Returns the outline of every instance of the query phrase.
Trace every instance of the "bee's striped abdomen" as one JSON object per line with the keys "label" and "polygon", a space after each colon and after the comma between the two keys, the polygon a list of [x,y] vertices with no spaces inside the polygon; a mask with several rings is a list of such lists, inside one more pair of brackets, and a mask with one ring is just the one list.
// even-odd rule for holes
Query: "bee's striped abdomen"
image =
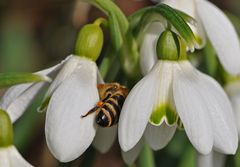
{"label": "bee's striped abdomen", "polygon": [[[106,127],[106,123],[108,128],[109,127],[117,123],[119,118],[122,106],[125,99],[123,95],[122,94],[117,92],[117,93],[112,95],[109,99],[107,99],[101,108],[100,111],[97,115],[97,123],[101,126],[102,126]],[[99,120],[103,119],[102,120],[102,121]]]}
{"label": "bee's striped abdomen", "polygon": [[109,127],[117,123],[119,119],[120,114],[123,104],[128,93],[128,92],[127,88],[117,83],[111,83],[109,84],[102,84],[98,85],[99,94],[100,96],[100,100],[93,109],[92,109],[86,114],[80,117],[82,117],[82,118],[87,116],[89,114],[96,112],[96,123],[101,126],[104,127]]}

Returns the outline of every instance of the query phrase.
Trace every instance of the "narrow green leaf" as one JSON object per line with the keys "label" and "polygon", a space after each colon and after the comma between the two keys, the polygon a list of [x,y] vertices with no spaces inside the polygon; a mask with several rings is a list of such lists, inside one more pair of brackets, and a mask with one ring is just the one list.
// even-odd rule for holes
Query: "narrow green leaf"
{"label": "narrow green leaf", "polygon": [[3,88],[11,86],[18,84],[28,83],[37,82],[46,81],[50,82],[52,80],[49,77],[38,74],[26,73],[1,73],[0,76],[0,88]]}
{"label": "narrow green leaf", "polygon": [[176,29],[186,42],[188,46],[192,51],[194,50],[195,38],[195,37],[191,29],[187,24],[184,19],[180,16],[178,12],[176,12],[176,10],[165,4],[159,4],[153,9],[157,12],[158,12],[170,22]]}
{"label": "narrow green leaf", "polygon": [[179,10],[175,9],[175,10],[186,22],[190,24],[195,25],[197,24],[197,22],[194,18],[183,12]]}
{"label": "narrow green leaf", "polygon": [[[141,42],[141,36],[147,28],[149,24],[156,21],[165,24],[169,24],[173,26],[184,40],[189,48],[193,51],[194,50],[194,46],[197,42],[195,38],[194,34],[191,29],[188,25],[187,22],[192,23],[194,24],[195,22],[193,18],[184,13],[174,9],[169,6],[165,4],[159,4],[159,5],[151,7],[147,7],[142,9],[129,17],[129,20],[134,20],[134,23],[133,23],[129,26],[133,28],[134,34],[138,39],[138,42]],[[166,29],[167,27],[169,25],[166,25]]]}

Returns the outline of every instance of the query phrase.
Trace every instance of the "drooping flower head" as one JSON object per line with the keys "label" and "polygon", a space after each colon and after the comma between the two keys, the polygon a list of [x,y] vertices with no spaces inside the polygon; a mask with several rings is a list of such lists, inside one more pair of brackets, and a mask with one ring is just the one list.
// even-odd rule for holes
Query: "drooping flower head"
{"label": "drooping flower head", "polygon": [[139,142],[143,135],[146,140],[153,149],[156,150],[163,148],[172,138],[177,126],[183,125],[185,131],[192,145],[202,154],[208,154],[213,149],[226,154],[234,154],[237,148],[237,142],[238,138],[232,108],[226,94],[218,83],[210,77],[196,70],[186,58],[186,47],[181,38],[172,31],[166,30],[161,35],[157,42],[156,46],[157,60],[152,68],[149,68],[148,74],[134,86],[126,100],[123,107],[119,123],[119,140],[121,148],[125,151],[129,151]]}
{"label": "drooping flower head", "polygon": [[[112,144],[116,136],[116,126],[104,129],[97,126],[95,122],[95,114],[91,114],[84,118],[80,118],[95,106],[99,99],[97,84],[103,82],[95,62],[101,53],[103,42],[103,33],[100,27],[101,21],[104,19],[99,19],[92,24],[85,25],[80,31],[77,37],[75,54],[69,56],[59,64],[48,69],[38,72],[38,73],[52,78],[53,82],[50,84],[45,82],[37,83],[23,84],[11,87],[6,93],[0,103],[1,106],[7,106],[6,109],[10,116],[12,121],[15,122],[24,112],[29,105],[33,101],[35,97],[43,87],[49,86],[42,103],[40,107],[38,108],[39,112],[47,111],[45,129],[47,144],[51,152],[59,161],[64,162],[72,161],[78,157],[89,147],[91,143],[102,152],[106,152]],[[105,142],[101,142],[102,138],[108,136]]]}

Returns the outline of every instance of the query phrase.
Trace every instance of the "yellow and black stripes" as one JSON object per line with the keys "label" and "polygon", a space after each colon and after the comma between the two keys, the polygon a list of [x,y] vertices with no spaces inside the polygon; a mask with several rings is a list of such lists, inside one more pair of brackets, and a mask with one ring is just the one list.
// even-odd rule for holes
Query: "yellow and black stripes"
{"label": "yellow and black stripes", "polygon": [[[107,99],[100,108],[99,113],[97,113],[97,115],[96,122],[101,126],[108,127],[113,125],[117,123],[119,118],[122,106],[125,99],[125,97],[120,93],[122,92],[116,92],[116,94],[114,94]],[[102,118],[102,122],[101,120]]]}
{"label": "yellow and black stripes", "polygon": [[127,88],[117,83],[111,83],[107,84],[99,84],[98,87],[99,94],[101,102],[100,100],[95,107],[89,111],[86,115],[82,116],[83,117],[87,116],[89,114],[96,112],[96,123],[101,126],[104,127],[109,127],[117,123],[119,119],[120,114],[123,104],[128,93],[128,92]]}

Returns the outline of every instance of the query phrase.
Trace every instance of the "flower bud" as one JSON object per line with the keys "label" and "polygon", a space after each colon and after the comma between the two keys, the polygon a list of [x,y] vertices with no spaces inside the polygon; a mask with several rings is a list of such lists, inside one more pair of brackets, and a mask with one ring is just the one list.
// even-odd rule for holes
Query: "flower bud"
{"label": "flower bud", "polygon": [[101,52],[103,44],[104,37],[103,36],[103,32],[100,26],[96,24],[87,24],[81,29],[78,35],[75,48],[75,54],[81,57],[86,57],[94,61],[96,61],[98,58]]}
{"label": "flower bud", "polygon": [[183,40],[175,33],[169,30],[167,30],[162,33],[157,42],[157,47],[156,49],[158,58],[162,60],[179,60],[186,59],[186,46]]}
{"label": "flower bud", "polygon": [[11,121],[9,115],[4,110],[0,109],[0,148],[3,147],[11,146],[13,143],[13,129]]}

